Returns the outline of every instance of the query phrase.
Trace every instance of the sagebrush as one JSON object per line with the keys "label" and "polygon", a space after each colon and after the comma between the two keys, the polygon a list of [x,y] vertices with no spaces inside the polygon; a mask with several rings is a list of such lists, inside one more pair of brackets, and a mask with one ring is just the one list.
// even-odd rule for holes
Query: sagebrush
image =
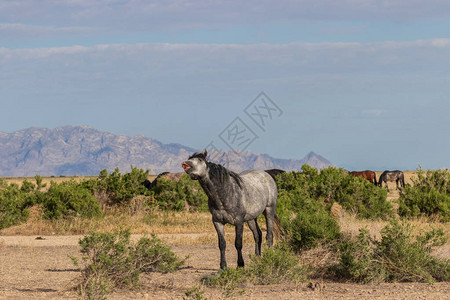
{"label": "sagebrush", "polygon": [[244,288],[246,283],[251,283],[257,285],[265,285],[306,281],[306,269],[300,265],[300,261],[296,254],[286,244],[280,243],[271,248],[264,249],[261,256],[254,255],[250,256],[250,262],[246,268],[236,268],[238,269],[229,268],[222,270],[217,274],[205,277],[202,281],[205,285],[210,286],[219,287],[224,292],[225,296],[232,296],[237,292],[241,292],[244,290],[235,291],[239,288]]}
{"label": "sagebrush", "polygon": [[399,204],[399,214],[406,217],[429,216],[436,216],[443,222],[450,222],[450,172],[448,169],[442,170],[427,170],[425,173],[420,167],[417,171],[417,178],[411,178],[413,185],[406,185],[404,189],[400,192],[400,196],[398,200]]}
{"label": "sagebrush", "polygon": [[81,247],[82,265],[76,258],[71,257],[76,266],[80,267],[81,273],[81,281],[77,288],[82,296],[91,299],[102,299],[114,289],[129,288],[139,288],[139,277],[141,273],[152,272],[163,272],[163,273],[176,271],[185,261],[179,258],[172,252],[170,248],[153,235],[149,237],[140,238],[138,242],[132,243],[130,239],[131,235],[130,230],[126,230],[120,230],[113,233],[104,233],[94,232],[86,236],[78,242]]}
{"label": "sagebrush", "polygon": [[410,225],[406,223],[401,223],[397,220],[392,220],[381,232],[381,241],[371,238],[367,229],[361,229],[359,234],[355,240],[343,243],[341,247],[341,251],[340,268],[338,268],[338,276],[350,279],[357,282],[369,283],[373,282],[377,283],[382,282],[422,282],[445,281],[450,280],[450,260],[446,259],[439,259],[431,255],[431,251],[433,247],[442,245],[447,241],[442,230],[432,230],[417,236],[411,234],[412,229]]}

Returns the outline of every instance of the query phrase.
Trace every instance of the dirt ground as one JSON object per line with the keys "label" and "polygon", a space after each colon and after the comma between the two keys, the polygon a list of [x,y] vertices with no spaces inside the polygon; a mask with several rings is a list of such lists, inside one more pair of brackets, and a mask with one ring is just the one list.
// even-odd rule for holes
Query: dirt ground
{"label": "dirt ground", "polygon": [[[71,288],[79,275],[68,255],[80,257],[78,243],[81,236],[42,236],[43,239],[36,239],[36,236],[0,236],[0,299],[77,299],[77,294]],[[244,294],[233,295],[231,299],[409,299],[450,299],[450,283],[427,284],[413,283],[403,283],[372,285],[364,285],[349,283],[323,282],[307,282],[298,284],[284,285],[256,286],[249,285],[238,289]],[[219,263],[219,254],[217,246],[212,244],[202,245],[182,245],[176,242],[183,239],[183,234],[177,234],[175,239],[166,234],[160,236],[162,240],[175,241],[170,244],[173,251],[181,257],[189,256],[184,267],[179,271],[172,274],[152,274],[142,276],[142,289],[138,291],[116,291],[108,299],[183,299],[187,290],[199,285],[200,278],[217,272]],[[224,295],[221,290],[214,288],[203,288],[205,299],[222,299]],[[227,259],[229,267],[236,267],[236,252],[233,245],[229,244],[227,248]],[[254,252],[253,243],[246,243],[244,250],[245,258],[248,262],[248,254]]]}

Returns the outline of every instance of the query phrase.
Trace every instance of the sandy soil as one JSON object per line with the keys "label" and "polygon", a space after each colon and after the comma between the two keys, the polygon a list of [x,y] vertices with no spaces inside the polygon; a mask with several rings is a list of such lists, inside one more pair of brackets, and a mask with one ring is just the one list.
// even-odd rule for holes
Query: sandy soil
{"label": "sandy soil", "polygon": [[[0,299],[77,299],[77,293],[70,290],[79,275],[67,255],[79,257],[78,239],[82,236],[43,236],[41,240],[33,236],[0,236]],[[231,297],[238,299],[450,299],[450,283],[427,284],[411,283],[404,283],[373,285],[363,285],[348,283],[324,282],[314,282],[285,285],[257,286],[250,286],[240,287],[244,294]],[[218,249],[216,245],[181,245],[173,242],[170,247],[181,257],[189,256],[185,265],[181,270],[173,274],[152,274],[142,276],[142,289],[134,292],[126,291],[113,292],[109,299],[183,299],[186,291],[198,285],[201,278],[217,272],[219,261]],[[220,289],[206,288],[203,296],[209,299],[219,299],[224,297]],[[229,245],[227,251],[228,263],[230,267],[236,267],[236,252],[233,245]],[[245,255],[244,259],[248,260],[248,254],[253,252],[253,243],[246,243],[244,251]],[[183,235],[178,234],[175,239],[168,239],[169,235],[160,236],[164,240],[171,240],[183,239]]]}

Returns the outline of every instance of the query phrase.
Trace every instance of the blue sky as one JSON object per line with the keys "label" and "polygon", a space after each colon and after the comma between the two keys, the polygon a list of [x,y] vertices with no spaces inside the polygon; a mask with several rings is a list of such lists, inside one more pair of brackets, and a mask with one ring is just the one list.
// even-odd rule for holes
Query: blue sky
{"label": "blue sky", "polygon": [[[0,5],[0,131],[11,132],[33,126],[51,128],[67,125],[85,125],[118,134],[148,136],[166,143],[176,142],[195,148],[203,148],[212,141],[219,148],[228,148],[218,136],[238,116],[259,137],[246,149],[282,158],[301,158],[310,151],[321,154],[339,166],[351,169],[415,169],[419,165],[432,169],[450,167],[450,100],[450,1],[391,0],[381,1],[335,0],[313,1],[154,1],[132,0],[103,1],[87,0],[53,1],[3,1]],[[243,111],[262,91],[283,111],[282,115],[272,118],[262,130]]]}

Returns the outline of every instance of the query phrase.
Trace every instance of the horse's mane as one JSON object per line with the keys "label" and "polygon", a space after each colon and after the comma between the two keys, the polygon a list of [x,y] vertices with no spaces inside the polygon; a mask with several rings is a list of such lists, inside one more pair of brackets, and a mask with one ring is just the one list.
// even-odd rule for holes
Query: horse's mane
{"label": "horse's mane", "polygon": [[241,184],[242,182],[240,175],[230,170],[219,164],[214,163],[210,162],[207,162],[207,164],[209,171],[210,178],[213,183],[223,185],[226,181],[226,179],[230,177],[237,183],[240,188],[242,188]]}

